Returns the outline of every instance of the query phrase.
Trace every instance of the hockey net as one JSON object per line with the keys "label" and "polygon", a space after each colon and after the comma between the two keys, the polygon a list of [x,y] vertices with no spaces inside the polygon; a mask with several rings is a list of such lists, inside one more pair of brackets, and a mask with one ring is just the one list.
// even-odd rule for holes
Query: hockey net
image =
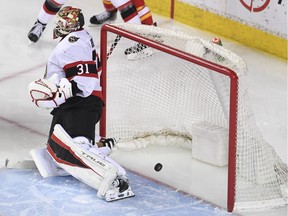
{"label": "hockey net", "polygon": [[[270,144],[264,140],[257,126],[249,100],[246,83],[247,68],[243,60],[237,55],[223,47],[206,40],[169,29],[142,25],[116,24],[118,25],[103,25],[101,33],[101,56],[103,69],[101,79],[106,102],[106,109],[103,115],[100,132],[103,135],[116,137],[120,142],[119,146],[129,149],[141,148],[152,143],[177,143],[185,147],[192,148],[192,153],[208,143],[208,148],[225,144],[220,153],[228,165],[228,190],[227,207],[228,211],[232,211],[234,206],[240,209],[281,207],[287,205],[287,164],[283,163]],[[142,51],[136,50],[132,51],[131,55],[124,55],[126,49],[138,43],[138,47],[146,46]],[[200,141],[200,145],[194,146],[194,140]],[[209,136],[210,144],[205,139]],[[213,160],[208,162],[213,164]]]}

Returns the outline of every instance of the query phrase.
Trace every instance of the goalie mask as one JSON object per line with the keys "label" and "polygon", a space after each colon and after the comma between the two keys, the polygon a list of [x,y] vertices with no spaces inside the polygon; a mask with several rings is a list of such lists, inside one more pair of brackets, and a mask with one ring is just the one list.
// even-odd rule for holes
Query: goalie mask
{"label": "goalie mask", "polygon": [[84,17],[81,11],[82,10],[78,8],[74,8],[70,6],[65,6],[67,7],[64,7],[57,13],[56,18],[56,26],[53,31],[53,38],[55,39],[59,37],[63,37],[67,35],[71,32],[76,31],[80,29],[84,26]]}

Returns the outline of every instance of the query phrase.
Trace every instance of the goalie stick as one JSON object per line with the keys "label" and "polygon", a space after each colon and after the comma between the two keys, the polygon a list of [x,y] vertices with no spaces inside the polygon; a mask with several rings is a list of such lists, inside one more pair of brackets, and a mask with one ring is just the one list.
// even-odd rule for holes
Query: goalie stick
{"label": "goalie stick", "polygon": [[122,37],[123,36],[117,35],[112,44],[111,45],[111,46],[108,53],[107,54],[107,61],[114,50],[118,43]]}
{"label": "goalie stick", "polygon": [[[144,46],[144,48],[140,49],[139,52],[133,52],[129,54],[124,54],[126,55],[128,60],[135,60],[140,59],[145,57],[150,56],[153,54],[153,50],[152,52],[151,48],[145,46],[146,45],[141,45],[142,47]],[[118,43],[122,37],[123,36],[117,35],[110,47],[109,52],[107,54],[107,60],[109,59],[112,53],[116,47]],[[126,49],[132,49],[138,50],[139,48],[134,48],[133,46],[129,48]],[[140,43],[136,44],[139,45]],[[140,57],[139,55],[140,53]]]}

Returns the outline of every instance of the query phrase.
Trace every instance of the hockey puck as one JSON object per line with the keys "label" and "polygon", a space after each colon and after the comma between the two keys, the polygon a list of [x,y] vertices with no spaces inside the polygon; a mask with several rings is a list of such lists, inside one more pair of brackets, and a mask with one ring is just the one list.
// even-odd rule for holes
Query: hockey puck
{"label": "hockey puck", "polygon": [[161,163],[157,163],[154,167],[154,170],[158,172],[162,169],[163,165]]}

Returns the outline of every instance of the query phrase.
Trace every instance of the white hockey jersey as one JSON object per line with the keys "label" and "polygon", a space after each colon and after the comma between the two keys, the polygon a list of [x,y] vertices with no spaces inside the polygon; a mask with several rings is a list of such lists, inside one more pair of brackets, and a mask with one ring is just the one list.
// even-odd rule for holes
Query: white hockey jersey
{"label": "white hockey jersey", "polygon": [[45,77],[48,80],[55,72],[58,76],[58,80],[56,82],[57,85],[59,83],[60,79],[66,77],[70,81],[74,80],[77,84],[77,87],[83,92],[77,93],[77,96],[86,97],[90,95],[94,95],[102,98],[100,82],[99,75],[101,68],[98,54],[97,54],[93,40],[92,36],[85,30],[84,29],[71,33],[61,40],[55,48],[51,54],[48,60]]}

